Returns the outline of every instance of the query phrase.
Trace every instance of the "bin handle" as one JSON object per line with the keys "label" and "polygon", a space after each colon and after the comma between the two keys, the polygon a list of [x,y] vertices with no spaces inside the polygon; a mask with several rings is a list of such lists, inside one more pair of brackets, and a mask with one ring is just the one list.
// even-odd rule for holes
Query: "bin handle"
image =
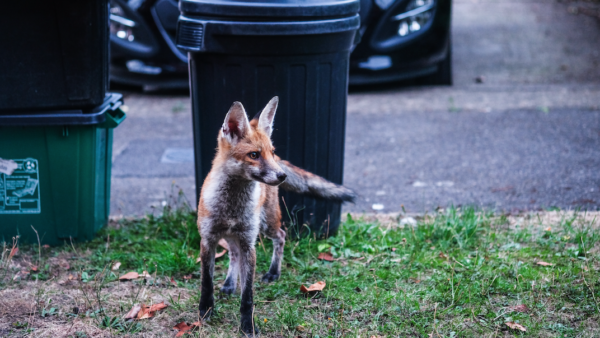
{"label": "bin handle", "polygon": [[105,115],[106,115],[106,120],[103,125],[104,128],[108,128],[111,129],[115,128],[123,122],[126,118],[126,114],[119,108],[116,109],[107,111]]}

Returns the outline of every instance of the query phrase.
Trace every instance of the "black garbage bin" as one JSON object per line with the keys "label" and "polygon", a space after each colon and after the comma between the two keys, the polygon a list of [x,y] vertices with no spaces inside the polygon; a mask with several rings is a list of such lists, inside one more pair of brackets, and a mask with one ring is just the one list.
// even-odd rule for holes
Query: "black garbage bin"
{"label": "black garbage bin", "polygon": [[15,114],[27,114],[31,111],[39,112],[45,110],[50,114],[57,110],[72,110],[91,109],[103,104],[108,85],[109,19],[108,0],[29,0],[27,1],[3,1],[0,16],[0,113]]}
{"label": "black garbage bin", "polygon": [[[189,66],[193,114],[196,167],[196,191],[198,195],[204,179],[210,170],[217,143],[217,135],[227,111],[234,101],[242,102],[251,118],[274,96],[279,96],[280,100],[272,138],[278,155],[290,162],[338,184],[342,184],[345,132],[349,56],[360,21],[358,14],[359,0],[314,0],[301,2],[280,0],[244,1],[214,0],[180,0],[181,15],[178,22],[177,45],[189,52]],[[337,230],[340,221],[341,203],[322,201],[281,192],[290,214],[301,208],[296,224],[309,224],[313,231],[332,234]],[[281,202],[286,226],[290,225],[285,206]]]}

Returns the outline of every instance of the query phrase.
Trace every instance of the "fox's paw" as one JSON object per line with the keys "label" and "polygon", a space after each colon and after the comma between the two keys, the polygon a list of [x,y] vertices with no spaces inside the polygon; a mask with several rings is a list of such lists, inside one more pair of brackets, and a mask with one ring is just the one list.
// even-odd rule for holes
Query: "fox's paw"
{"label": "fox's paw", "polygon": [[214,306],[206,307],[200,306],[199,309],[199,317],[203,320],[208,320],[212,314],[212,311]]}
{"label": "fox's paw", "polygon": [[280,274],[273,274],[269,272],[267,272],[262,278],[262,282],[267,283],[273,282],[274,281],[280,278]]}
{"label": "fox's paw", "polygon": [[229,296],[236,292],[236,287],[232,285],[228,285],[226,284],[220,289],[221,293],[222,293]]}
{"label": "fox's paw", "polygon": [[252,320],[251,319],[249,320],[242,320],[241,325],[242,336],[247,337],[257,337],[260,335],[260,331],[257,326],[252,324]]}

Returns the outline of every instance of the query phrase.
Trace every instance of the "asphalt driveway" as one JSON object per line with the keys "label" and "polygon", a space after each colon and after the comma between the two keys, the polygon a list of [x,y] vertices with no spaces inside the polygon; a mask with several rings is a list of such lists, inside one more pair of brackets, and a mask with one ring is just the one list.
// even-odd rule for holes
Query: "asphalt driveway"
{"label": "asphalt driveway", "polygon": [[[573,13],[572,4],[553,1],[454,1],[453,29],[454,87],[412,87],[382,86],[351,91],[348,103],[347,133],[344,183],[360,192],[358,203],[343,207],[346,211],[373,212],[373,204],[384,207],[380,212],[398,212],[403,204],[408,211],[423,212],[450,205],[476,205],[505,210],[532,210],[550,207],[600,209],[600,24],[597,18]],[[190,104],[187,95],[128,93],[125,100],[129,108],[127,120],[115,131],[111,215],[138,215],[151,212],[166,202],[170,194],[181,187],[190,201],[195,203]]]}

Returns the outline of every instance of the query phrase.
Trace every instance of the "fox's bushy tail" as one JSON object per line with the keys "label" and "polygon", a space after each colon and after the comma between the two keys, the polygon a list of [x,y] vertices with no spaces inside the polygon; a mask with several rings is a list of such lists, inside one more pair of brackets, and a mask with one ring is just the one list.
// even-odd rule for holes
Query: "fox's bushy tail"
{"label": "fox's bushy tail", "polygon": [[287,176],[286,180],[279,186],[283,189],[314,198],[348,202],[354,202],[356,195],[351,189],[345,187],[331,182],[317,175],[313,174],[295,166],[288,162],[282,160],[278,163],[285,172]]}

